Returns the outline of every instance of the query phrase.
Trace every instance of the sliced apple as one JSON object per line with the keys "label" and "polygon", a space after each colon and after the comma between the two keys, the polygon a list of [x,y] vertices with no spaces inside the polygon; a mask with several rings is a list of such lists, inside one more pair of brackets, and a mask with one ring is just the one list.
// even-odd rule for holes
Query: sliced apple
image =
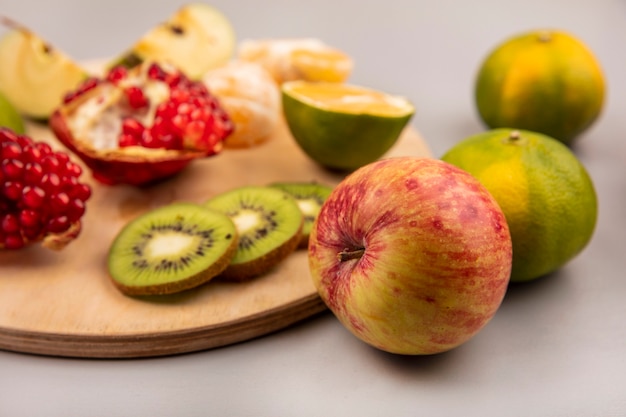
{"label": "sliced apple", "polygon": [[0,91],[6,98],[19,112],[25,116],[38,119],[47,119],[55,108],[59,106],[65,93],[76,88],[87,76],[86,70],[72,60],[68,55],[52,46],[27,28],[7,18],[0,17],[0,22],[11,29],[0,40]]}
{"label": "sliced apple", "polygon": [[229,20],[218,10],[206,4],[200,3],[190,3],[180,8],[165,22],[155,27],[142,36],[122,57],[114,61],[113,65],[121,65],[132,67],[146,60],[165,62],[176,66],[192,79],[199,79],[209,70],[220,66],[228,62],[234,54],[236,39],[234,30]]}

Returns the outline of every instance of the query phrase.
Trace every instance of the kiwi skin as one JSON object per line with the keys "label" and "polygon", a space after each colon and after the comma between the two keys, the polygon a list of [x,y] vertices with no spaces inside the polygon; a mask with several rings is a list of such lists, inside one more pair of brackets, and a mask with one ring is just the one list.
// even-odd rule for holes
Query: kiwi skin
{"label": "kiwi skin", "polygon": [[[319,205],[319,209],[333,189],[331,186],[315,182],[275,182],[270,184],[270,187],[278,188],[286,192],[298,201],[305,199],[314,198]],[[311,229],[316,216],[303,211],[304,221],[301,238],[299,243],[297,249],[304,249],[308,248],[309,238]]]}
{"label": "kiwi skin", "polygon": [[[223,281],[236,282],[243,282],[264,274],[280,263],[296,250],[301,240],[304,219],[295,199],[288,193],[282,190],[264,186],[243,186],[211,198],[203,204],[208,207],[226,214],[236,216],[240,211],[240,207],[236,205],[240,194],[253,201],[258,198],[264,209],[271,211],[278,210],[277,206],[267,205],[272,201],[277,201],[287,205],[285,209],[289,216],[296,216],[299,221],[293,234],[276,246],[253,258],[241,260],[235,256],[235,260],[220,274],[219,279]],[[245,239],[245,235],[240,235],[240,241]],[[260,246],[265,250],[266,246]],[[264,199],[267,195],[269,200]]]}
{"label": "kiwi skin", "polygon": [[[182,292],[199,286],[208,282],[217,276],[228,267],[238,247],[238,236],[233,224],[232,226],[233,232],[229,234],[230,243],[220,257],[207,268],[195,274],[185,278],[161,283],[134,285],[128,285],[115,278],[111,273],[110,267],[111,280],[116,288],[126,295],[133,296],[167,295]],[[181,210],[185,210],[185,206],[194,209],[208,210],[195,204],[187,203],[174,203],[168,207],[177,207]],[[136,222],[141,221],[141,218],[153,213],[160,209],[156,209],[148,212],[134,220],[125,227],[127,227]],[[230,219],[220,213],[213,213],[213,215],[223,217],[225,222],[230,222]],[[125,228],[123,228],[112,244],[112,248],[120,237]],[[114,259],[109,254],[109,266]]]}

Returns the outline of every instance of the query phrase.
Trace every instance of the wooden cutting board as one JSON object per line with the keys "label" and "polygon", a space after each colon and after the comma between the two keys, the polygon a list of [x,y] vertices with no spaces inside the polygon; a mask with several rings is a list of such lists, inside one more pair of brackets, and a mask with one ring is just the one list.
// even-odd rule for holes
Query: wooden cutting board
{"label": "wooden cutting board", "polygon": [[[306,250],[296,252],[268,274],[246,283],[210,282],[199,288],[175,295],[141,298],[126,297],[113,286],[106,272],[106,258],[110,243],[120,228],[131,219],[147,210],[176,201],[202,202],[216,194],[242,185],[262,185],[275,181],[316,181],[336,185],[342,177],[319,168],[298,149],[282,120],[271,140],[260,147],[242,150],[227,150],[218,156],[194,162],[178,176],[166,182],[144,189],[127,186],[104,186],[91,181],[88,170],[82,176],[93,186],[93,194],[88,202],[81,235],[61,252],[54,252],[37,245],[18,251],[0,251],[0,349],[55,356],[109,358],[147,357],[176,354],[213,348],[247,340],[279,330],[325,310],[325,306],[317,294],[309,275]],[[430,156],[428,147],[416,131],[408,127],[389,155]],[[30,124],[27,132],[34,138],[51,142],[58,147],[55,138],[45,127]]]}

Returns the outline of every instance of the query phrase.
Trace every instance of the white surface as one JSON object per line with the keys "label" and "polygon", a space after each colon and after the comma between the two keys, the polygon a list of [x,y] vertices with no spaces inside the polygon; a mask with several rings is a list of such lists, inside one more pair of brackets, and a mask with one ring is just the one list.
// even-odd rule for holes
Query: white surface
{"label": "white surface", "polygon": [[[532,284],[512,287],[494,320],[472,341],[450,353],[429,357],[399,357],[375,351],[354,338],[328,313],[276,334],[235,346],[176,357],[141,360],[74,360],[0,352],[0,417],[77,416],[417,416],[626,416],[626,295],[624,217],[626,201],[626,117],[626,60],[623,45],[626,34],[626,4],[623,0],[425,1],[414,0],[360,1],[215,0],[211,2],[231,18],[240,38],[315,36],[352,54],[357,64],[351,81],[409,97],[419,110],[412,124],[422,133],[437,157],[459,139],[482,130],[472,99],[473,76],[482,58],[496,43],[521,30],[547,26],[569,30],[584,40],[595,52],[604,67],[610,89],[602,119],[577,143],[576,151],[594,179],[599,196],[600,216],[594,239],[580,256],[555,274]],[[79,60],[114,55],[179,6],[178,1],[157,1],[1,0],[0,12],[23,22]]]}

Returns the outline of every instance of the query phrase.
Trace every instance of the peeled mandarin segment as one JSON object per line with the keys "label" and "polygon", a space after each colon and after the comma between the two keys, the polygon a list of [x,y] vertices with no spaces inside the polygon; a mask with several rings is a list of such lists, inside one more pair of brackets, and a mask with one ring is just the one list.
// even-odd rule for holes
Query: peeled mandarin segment
{"label": "peeled mandarin segment", "polygon": [[209,90],[217,97],[235,125],[234,131],[223,144],[227,147],[249,147],[258,145],[267,141],[271,136],[279,120],[280,112],[280,92],[271,75],[259,64],[241,61],[234,61],[226,65],[208,72],[203,79]]}
{"label": "peeled mandarin segment", "polygon": [[291,53],[291,60],[293,65],[301,75],[302,79],[313,81],[340,82],[346,81],[352,71],[353,65],[352,59],[342,52],[331,48],[323,48],[319,50],[296,49]]}
{"label": "peeled mandarin segment", "polygon": [[299,80],[320,81],[343,82],[348,78],[352,70],[353,64],[352,59],[346,54],[325,44],[321,40],[312,38],[302,38],[300,39],[276,39],[246,40],[241,43],[238,52],[238,58],[246,61],[259,63],[272,75],[277,83],[281,84],[287,81]]}

